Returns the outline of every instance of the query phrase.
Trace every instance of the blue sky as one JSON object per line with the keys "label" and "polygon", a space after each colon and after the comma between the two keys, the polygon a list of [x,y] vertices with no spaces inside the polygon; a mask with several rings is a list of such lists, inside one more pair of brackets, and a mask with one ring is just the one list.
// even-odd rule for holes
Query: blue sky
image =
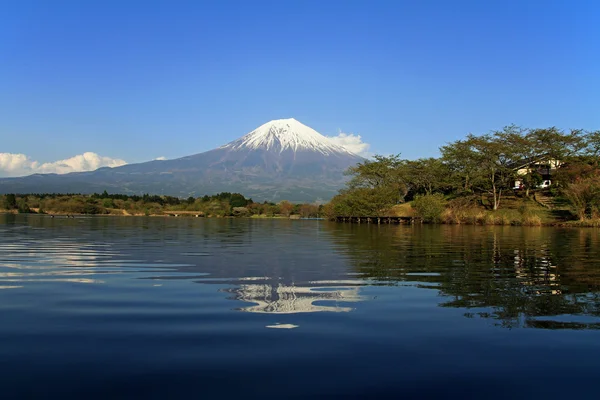
{"label": "blue sky", "polygon": [[89,152],[136,163],[162,156],[173,158],[209,150],[234,139],[272,119],[293,117],[330,137],[341,132],[360,134],[373,153],[401,153],[406,159],[437,155],[439,146],[471,133],[480,134],[513,123],[528,127],[547,127],[600,129],[600,1],[460,1],[194,1],[112,0],[94,1],[0,0],[0,153],[23,154],[33,161],[50,162]]}

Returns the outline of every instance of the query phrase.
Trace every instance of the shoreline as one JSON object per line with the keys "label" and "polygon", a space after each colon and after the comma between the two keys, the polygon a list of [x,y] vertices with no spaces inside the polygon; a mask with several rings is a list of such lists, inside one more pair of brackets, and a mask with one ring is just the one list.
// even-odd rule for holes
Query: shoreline
{"label": "shoreline", "polygon": [[337,224],[364,225],[370,226],[373,225],[439,225],[460,226],[458,225],[471,226],[501,226],[524,227],[582,228],[600,228],[600,220],[580,221],[564,221],[531,225],[515,223],[472,223],[466,222],[458,223],[434,222],[424,222],[416,224],[403,224],[391,223],[379,224],[371,222],[358,223],[354,222],[341,222],[326,218],[316,218],[312,217],[306,218],[299,217],[271,216],[196,216],[188,214],[172,215],[174,213],[160,214],[149,214],[151,215],[126,213],[122,214],[95,214],[45,212],[40,214],[36,212],[26,213],[20,213],[15,210],[0,210],[0,215],[31,215],[64,218],[87,217],[136,217],[159,218],[180,218],[189,219],[193,218],[208,219],[268,219],[291,220],[308,220],[329,221]]}
{"label": "shoreline", "polygon": [[271,219],[294,220],[328,220],[325,218],[317,218],[313,217],[303,218],[299,216],[292,216],[288,217],[284,216],[212,216],[205,216],[201,215],[197,216],[190,214],[172,215],[176,212],[171,212],[163,214],[152,214],[148,215],[141,213],[134,214],[130,213],[116,214],[111,213],[105,214],[66,213],[50,212],[37,213],[39,212],[20,213],[16,210],[0,210],[0,215],[29,215],[55,217],[63,218],[78,217],[142,217],[155,218],[159,217],[164,218],[193,219],[197,218],[202,219]]}

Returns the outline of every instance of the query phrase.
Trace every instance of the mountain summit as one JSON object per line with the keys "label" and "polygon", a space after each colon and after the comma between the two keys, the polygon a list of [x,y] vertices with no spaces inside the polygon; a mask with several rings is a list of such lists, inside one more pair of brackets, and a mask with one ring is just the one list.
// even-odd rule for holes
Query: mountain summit
{"label": "mountain summit", "polygon": [[78,192],[89,193],[107,191],[111,193],[139,194],[144,193],[173,195],[182,197],[199,196],[221,192],[238,192],[257,200],[279,201],[284,199],[292,201],[314,201],[318,199],[328,200],[343,186],[345,179],[343,172],[349,167],[363,160],[363,158],[334,143],[313,129],[292,118],[270,121],[236,140],[210,151],[172,160],[154,161],[111,168],[101,168],[95,171],[61,175],[51,174],[45,175],[37,174],[26,177],[0,179],[0,193]]}
{"label": "mountain summit", "polygon": [[328,155],[338,153],[349,154],[353,154],[343,147],[335,144],[331,140],[309,127],[292,118],[286,119],[273,120],[262,125],[253,131],[240,138],[221,147],[221,149],[230,149],[234,150],[247,149],[274,151],[282,152],[286,150],[301,151],[313,151]]}

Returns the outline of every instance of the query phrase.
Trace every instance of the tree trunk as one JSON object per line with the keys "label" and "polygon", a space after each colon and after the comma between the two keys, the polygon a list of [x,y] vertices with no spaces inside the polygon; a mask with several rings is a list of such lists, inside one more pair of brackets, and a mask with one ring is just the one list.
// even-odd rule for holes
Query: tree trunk
{"label": "tree trunk", "polygon": [[501,198],[502,193],[502,189],[501,188],[498,192],[497,201],[495,205],[495,210],[499,209],[499,206]]}

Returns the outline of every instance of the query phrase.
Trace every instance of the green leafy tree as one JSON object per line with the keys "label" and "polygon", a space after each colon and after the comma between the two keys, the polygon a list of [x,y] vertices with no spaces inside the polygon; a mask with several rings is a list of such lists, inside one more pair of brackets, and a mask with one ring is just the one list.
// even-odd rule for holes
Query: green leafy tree
{"label": "green leafy tree", "polygon": [[229,200],[231,207],[245,207],[248,205],[249,201],[242,195],[238,193],[233,193],[230,198]]}
{"label": "green leafy tree", "polygon": [[396,155],[387,157],[378,155],[372,160],[367,160],[352,167],[347,172],[351,177],[344,192],[344,197],[350,207],[351,215],[371,215],[376,216],[381,215],[392,206],[403,201],[409,189],[408,185],[409,181],[406,168],[402,168],[405,162]]}
{"label": "green leafy tree", "polygon": [[106,208],[115,208],[115,205],[113,199],[108,198],[104,198],[104,199],[102,202],[103,207]]}
{"label": "green leafy tree", "polygon": [[8,194],[6,195],[5,196],[5,208],[9,210],[12,210],[17,208],[17,202],[16,195],[14,194]]}
{"label": "green leafy tree", "polygon": [[478,172],[478,168],[477,161],[473,155],[471,144],[468,140],[457,140],[457,141],[441,147],[440,151],[442,155],[442,161],[448,169],[450,183],[457,193],[470,193],[474,192],[473,183]]}
{"label": "green leafy tree", "polygon": [[600,130],[594,131],[585,133],[584,138],[585,145],[584,154],[593,159],[597,165],[600,155]]}
{"label": "green leafy tree", "polygon": [[443,155],[451,170],[464,184],[464,188],[471,188],[483,194],[489,194],[492,198],[492,207],[495,211],[499,208],[503,192],[511,187],[516,175],[514,164],[519,157],[518,146],[514,141],[515,137],[520,135],[515,131],[517,127],[511,126],[503,130],[480,136],[469,134],[466,140],[461,141],[445,146],[441,149]]}
{"label": "green leafy tree", "polygon": [[420,194],[426,194],[430,195],[435,192],[445,190],[449,185],[448,179],[450,171],[447,165],[443,163],[441,159],[430,158],[411,161],[405,161],[400,165],[401,174],[409,187],[413,188],[414,192]]}
{"label": "green leafy tree", "polygon": [[24,198],[18,198],[17,201],[17,207],[16,207],[19,213],[31,213],[32,211],[29,206],[26,199]]}
{"label": "green leafy tree", "polygon": [[531,143],[531,147],[537,155],[545,155],[551,159],[566,162],[571,158],[581,154],[592,143],[586,142],[586,135],[585,131],[579,129],[575,129],[565,132],[555,127],[540,129],[534,129],[530,130],[527,136]]}

